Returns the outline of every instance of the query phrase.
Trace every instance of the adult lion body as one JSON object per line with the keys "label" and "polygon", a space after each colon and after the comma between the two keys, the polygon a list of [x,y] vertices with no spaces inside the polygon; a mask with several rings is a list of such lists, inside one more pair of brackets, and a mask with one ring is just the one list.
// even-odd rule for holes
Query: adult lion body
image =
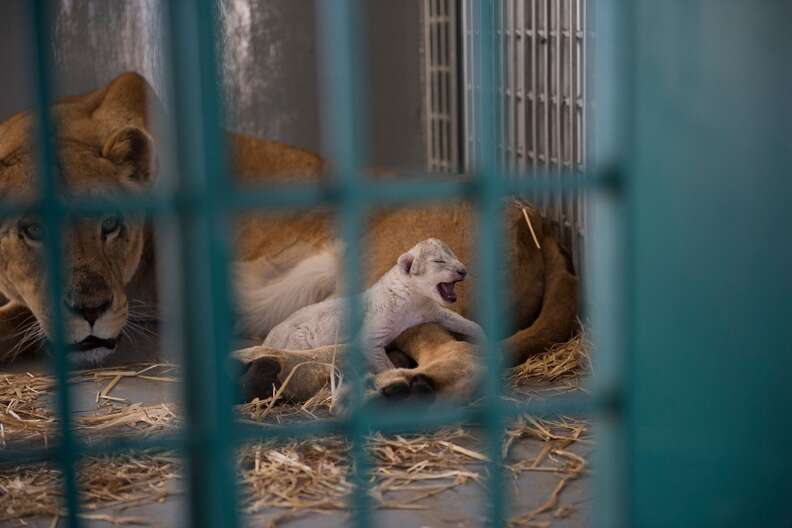
{"label": "adult lion body", "polygon": [[[124,217],[119,228],[113,218],[80,221],[64,232],[67,249],[66,292],[67,334],[76,347],[74,353],[97,358],[118,347],[130,346],[121,334],[131,305],[156,303],[156,284],[153,267],[155,257],[150,230],[142,219]],[[59,101],[54,110],[59,132],[60,169],[69,191],[79,194],[106,194],[143,191],[154,177],[154,150],[145,111],[153,96],[144,78],[131,73],[122,75],[100,91]],[[259,310],[270,325],[289,315],[288,311],[331,295],[337,287],[337,258],[331,254],[336,238],[326,211],[245,217],[235,227],[237,258],[234,280],[240,293],[241,320],[254,333],[261,333],[250,313]],[[504,300],[517,328],[504,345],[512,365],[569,337],[576,328],[578,283],[558,245],[538,215],[530,215],[542,249],[535,246],[521,210],[507,206],[504,221],[510,298]],[[438,238],[449,244],[464,262],[474,263],[474,210],[466,203],[426,208],[381,211],[372,216],[366,229],[364,262],[367,285],[392,266],[401,252],[423,239]],[[35,225],[24,219],[5,220],[0,238],[0,290],[10,301],[0,309],[0,354],[6,359],[21,351],[18,332],[30,319],[31,311],[46,333],[49,325],[44,282]],[[407,331],[395,345],[418,364],[415,368],[398,368],[378,375],[376,386],[387,396],[430,388],[451,397],[466,397],[477,380],[478,362],[473,344],[458,341],[439,328],[428,325]],[[252,347],[235,353],[250,365],[242,381],[247,396],[269,391],[299,365],[286,390],[286,395],[299,400],[310,396],[328,380],[329,364],[338,360],[334,346],[301,353]],[[240,135],[229,134],[235,171],[245,182],[321,180],[323,160],[308,151]],[[29,198],[35,194],[35,169],[28,142],[31,116],[22,113],[0,124],[0,193],[4,199]],[[475,270],[460,292],[455,309],[470,318],[471,291],[475,286]],[[297,285],[301,295],[289,295],[290,306],[273,305],[272,289]],[[250,292],[263,294],[260,301]]]}

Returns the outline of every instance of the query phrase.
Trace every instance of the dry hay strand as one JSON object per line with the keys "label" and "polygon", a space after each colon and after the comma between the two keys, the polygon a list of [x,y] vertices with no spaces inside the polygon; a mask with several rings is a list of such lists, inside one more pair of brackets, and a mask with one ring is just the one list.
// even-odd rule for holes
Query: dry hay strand
{"label": "dry hay strand", "polygon": [[[242,506],[248,514],[256,515],[270,508],[279,508],[294,512],[345,510],[352,487],[350,479],[350,443],[339,435],[334,437],[285,442],[260,442],[243,446],[238,453],[239,474],[245,487]],[[378,507],[393,509],[427,509],[426,501],[436,495],[471,482],[481,483],[487,457],[481,450],[479,438],[469,430],[459,427],[429,434],[389,435],[374,434],[368,437],[366,447],[371,457],[370,494]],[[172,492],[168,484],[179,477],[182,465],[176,454],[147,451],[127,455],[86,458],[79,467],[78,482],[88,512],[164,501]],[[533,517],[557,508],[564,484],[582,473],[585,461],[567,448],[581,439],[586,429],[586,423],[566,418],[553,421],[524,417],[507,431],[503,462],[515,476],[524,471],[550,471],[559,476],[562,482],[542,506],[519,520],[522,525],[533,526]],[[62,515],[59,471],[46,464],[35,464],[0,473],[0,520],[36,516]],[[527,439],[537,439],[544,443],[539,455],[531,460],[509,460],[509,448],[516,443]],[[133,519],[114,517],[115,522],[133,522]]]}
{"label": "dry hay strand", "polygon": [[181,423],[180,414],[175,404],[160,404],[145,406],[139,403],[127,405],[118,405],[102,408],[98,414],[81,416],[76,419],[74,425],[76,430],[88,433],[84,435],[89,441],[96,441],[105,436],[111,436],[115,437],[128,435],[145,436],[171,429]]}
{"label": "dry hay strand", "polygon": [[242,451],[239,462],[241,480],[245,484],[247,492],[243,502],[244,509],[249,513],[255,513],[269,507],[318,510],[344,508],[343,498],[351,491],[351,485],[347,478],[349,470],[348,458],[349,444],[341,438],[334,437],[291,442],[284,444],[265,442],[248,445]]}
{"label": "dry hay strand", "polygon": [[283,390],[275,391],[272,396],[262,399],[257,398],[247,403],[236,405],[236,411],[245,419],[256,424],[269,422],[279,424],[285,423],[299,419],[321,419],[329,417],[332,403],[331,387],[325,386],[313,396],[304,402],[296,403],[283,400]]}
{"label": "dry hay strand", "polygon": [[46,395],[51,392],[54,386],[54,379],[50,376],[35,375],[30,373],[21,374],[3,374],[0,380],[0,445],[5,448],[10,440],[18,440],[24,442],[28,442],[35,439],[42,439],[46,444],[48,436],[52,433],[54,419],[46,405]]}
{"label": "dry hay strand", "polygon": [[584,440],[583,435],[588,431],[588,424],[583,421],[564,417],[554,420],[542,420],[531,417],[522,417],[507,433],[507,439],[504,445],[504,455],[508,452],[516,439],[532,437],[544,442],[543,447],[533,459],[518,460],[508,467],[516,475],[524,471],[546,472],[558,475],[559,479],[544,502],[535,508],[524,514],[516,516],[510,520],[510,526],[550,526],[550,521],[536,521],[536,517],[548,513],[555,519],[567,517],[573,510],[569,505],[559,505],[561,494],[570,481],[577,479],[585,473],[587,464],[585,458],[567,449],[574,444]]}
{"label": "dry hay strand", "polygon": [[564,380],[576,386],[582,375],[590,370],[590,343],[582,325],[579,333],[566,342],[558,344],[541,354],[528,358],[525,362],[511,370],[511,380],[516,386],[529,381],[538,380],[548,382],[558,382]]}
{"label": "dry hay strand", "polygon": [[[168,482],[180,477],[181,463],[175,455],[168,453],[157,454],[141,452],[133,455],[122,455],[87,458],[78,465],[77,480],[84,510],[89,512],[102,508],[128,507],[135,504],[161,502],[174,492],[168,490]],[[63,516],[61,472],[47,464],[35,464],[0,472],[0,520],[18,519],[31,516],[44,517]],[[133,518],[86,513],[85,518],[113,522],[117,524],[141,524]]]}
{"label": "dry hay strand", "polygon": [[[111,396],[110,392],[124,378],[136,377],[155,382],[166,382],[177,381],[174,377],[163,375],[174,369],[174,364],[146,364],[123,370],[115,368],[101,368],[73,372],[69,379],[70,384],[111,381],[97,393],[96,400],[100,411],[93,415],[75,417],[74,428],[91,433],[99,433],[105,430],[108,434],[119,432],[126,425],[129,433],[140,432],[148,426],[146,433],[162,429],[166,422],[172,421],[175,416],[171,403],[144,407],[139,404],[129,404],[125,400]],[[52,375],[26,372],[0,374],[0,446],[5,447],[11,442],[29,445],[35,441],[47,446],[50,438],[57,432],[57,420],[49,406],[48,397],[55,389],[55,381]],[[154,369],[160,369],[159,376],[151,375]]]}
{"label": "dry hay strand", "polygon": [[[240,457],[240,475],[248,490],[244,506],[247,513],[254,514],[266,508],[287,508],[291,510],[344,510],[347,506],[347,499],[353,488],[349,478],[350,471],[349,442],[341,437],[336,437],[296,441],[287,443],[263,442],[245,446]],[[480,479],[480,471],[461,468],[466,465],[479,464],[487,458],[483,455],[456,443],[471,436],[462,429],[458,428],[425,435],[385,436],[377,434],[367,438],[367,448],[373,460],[370,495],[381,508],[400,509],[417,509],[424,508],[418,502],[448,489]]]}
{"label": "dry hay strand", "polygon": [[[349,443],[340,436],[288,442],[263,442],[243,446],[238,453],[239,471],[246,490],[241,506],[253,516],[269,508],[282,508],[291,513],[316,511],[323,512],[345,510],[351,489]],[[385,436],[377,434],[368,437],[367,447],[372,459],[370,495],[380,508],[424,509],[429,498],[464,484],[481,482],[487,460],[473,431],[456,427],[429,434]],[[513,521],[521,526],[539,526],[546,522],[535,517],[566,511],[559,501],[566,483],[584,473],[585,461],[569,450],[570,445],[582,440],[588,424],[567,418],[545,421],[524,416],[506,432],[502,461],[515,477],[525,471],[550,472],[559,476],[559,484],[539,508]],[[74,425],[88,442],[109,436],[144,435],[172,429],[182,424],[179,409],[175,404],[144,405],[126,402],[112,396],[112,392],[125,378],[145,376],[156,382],[170,382],[178,379],[168,375],[173,366],[149,365],[117,369],[98,369],[73,374],[73,383],[99,382],[96,412],[75,416]],[[84,459],[79,475],[79,486],[91,509],[157,502],[167,498],[167,484],[177,478],[181,465],[172,455],[146,452],[129,455]],[[56,423],[47,405],[47,394],[54,390],[53,378],[24,373],[0,375],[0,435],[3,440],[44,440],[52,436]],[[44,463],[1,472],[0,477],[0,520],[45,515],[61,515],[59,473]],[[328,386],[308,401],[301,403],[282,402],[280,393],[236,407],[241,419],[256,423],[285,423],[298,420],[328,418],[333,391]],[[556,380],[576,376],[580,369],[583,336],[548,352],[542,361],[521,366],[522,375]],[[510,450],[515,443],[531,439],[543,442],[538,455],[531,460],[511,460]],[[112,516],[113,522],[134,523],[137,519]],[[270,522],[287,519],[275,516]],[[576,357],[576,363],[565,358]]]}
{"label": "dry hay strand", "polygon": [[[253,444],[245,447],[240,455],[240,473],[247,490],[244,502],[245,512],[255,514],[269,508],[283,508],[289,511],[345,510],[352,487],[350,480],[349,442],[339,436],[283,443],[270,442]],[[487,456],[480,451],[476,437],[461,427],[428,434],[384,436],[380,434],[369,436],[366,447],[372,459],[370,494],[379,508],[400,509],[422,509],[427,507],[422,501],[456,487],[472,482],[481,483]],[[586,429],[586,424],[567,418],[555,421],[524,418],[507,432],[508,445],[526,438],[538,439],[550,446],[532,460],[519,460],[507,465],[508,448],[504,450],[504,464],[515,476],[524,471],[549,471],[559,475],[564,482],[578,477],[583,471],[586,461],[566,448],[580,439]],[[559,487],[534,515],[538,515],[558,504]]]}

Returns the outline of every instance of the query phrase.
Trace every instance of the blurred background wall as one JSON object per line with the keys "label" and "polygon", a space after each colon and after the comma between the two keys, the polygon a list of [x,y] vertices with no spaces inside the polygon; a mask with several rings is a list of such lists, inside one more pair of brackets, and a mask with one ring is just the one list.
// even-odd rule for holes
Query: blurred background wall
{"label": "blurred background wall", "polygon": [[[319,123],[320,105],[317,72],[317,42],[314,15],[314,0],[218,0],[223,28],[221,39],[224,52],[221,62],[227,98],[227,116],[229,128],[321,152]],[[425,158],[422,120],[420,0],[366,0],[360,29],[368,60],[365,82],[368,93],[369,163],[384,165],[423,166]],[[62,95],[84,92],[102,85],[124,70],[135,70],[145,75],[158,91],[162,91],[165,54],[162,47],[165,2],[161,0],[128,0],[121,2],[101,0],[55,0],[57,15],[54,48],[59,86],[57,92]],[[26,66],[29,53],[25,0],[1,0],[0,5],[0,67],[5,79],[0,91],[0,120],[30,105]]]}
{"label": "blurred background wall", "polygon": [[24,67],[27,61],[29,52],[27,47],[28,37],[24,27],[25,17],[24,0],[7,0],[0,2],[0,73],[2,77],[0,84],[0,120],[3,120],[30,104],[31,98],[29,97],[28,80],[25,76]]}

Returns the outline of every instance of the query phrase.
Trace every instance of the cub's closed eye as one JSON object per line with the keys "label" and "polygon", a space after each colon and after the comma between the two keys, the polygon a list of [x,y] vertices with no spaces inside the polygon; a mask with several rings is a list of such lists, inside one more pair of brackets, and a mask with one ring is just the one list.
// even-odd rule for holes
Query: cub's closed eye
{"label": "cub's closed eye", "polygon": [[433,260],[434,263],[442,264],[446,264],[446,261],[438,259]]}

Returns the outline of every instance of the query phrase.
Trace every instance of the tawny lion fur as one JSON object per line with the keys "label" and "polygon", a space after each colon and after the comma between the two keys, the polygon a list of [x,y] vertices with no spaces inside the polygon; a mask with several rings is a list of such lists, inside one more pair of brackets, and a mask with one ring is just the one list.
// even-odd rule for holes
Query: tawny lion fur
{"label": "tawny lion fur", "polygon": [[[61,100],[54,106],[61,173],[68,191],[80,194],[105,194],[142,191],[156,178],[156,140],[152,138],[151,108],[160,113],[159,103],[144,78],[134,73],[123,74],[98,91]],[[252,294],[239,301],[241,328],[259,336],[301,306],[324,299],[339,289],[338,264],[327,252],[337,238],[327,210],[244,216],[235,226],[235,279],[238,289]],[[508,296],[502,300],[506,312],[514,317],[514,329],[504,343],[507,364],[517,364],[575,333],[578,310],[578,282],[566,258],[540,216],[529,212],[541,249],[537,248],[520,209],[507,204],[502,221],[506,251],[503,263]],[[121,331],[135,306],[156,307],[155,254],[149,223],[129,217],[125,231],[110,243],[96,235],[96,226],[87,220],[64,230],[67,259],[65,282],[85,303],[112,302],[102,323],[105,332]],[[475,263],[475,210],[468,202],[440,206],[381,210],[369,218],[364,240],[365,287],[392,267],[400,254],[425,238],[439,238],[452,246],[462,262]],[[428,382],[439,395],[457,399],[468,397],[478,378],[480,361],[475,345],[454,339],[448,332],[432,324],[409,329],[393,344],[417,364],[416,368],[395,368],[376,375],[375,386],[384,392],[395,385],[410,388],[417,379]],[[4,222],[0,236],[0,291],[10,301],[0,309],[0,359],[27,352],[20,342],[20,333],[34,318],[48,332],[46,293],[43,266],[35,251],[20,241],[15,219]],[[342,362],[343,348],[325,347],[309,351],[293,352],[254,347],[234,353],[250,367],[242,380],[246,396],[269,393],[297,367],[283,395],[298,400],[310,397],[329,380],[330,364]],[[230,132],[228,136],[234,168],[242,183],[322,181],[325,162],[310,151]],[[30,147],[32,114],[22,112],[0,124],[0,198],[25,200],[35,195],[35,160]],[[472,266],[471,275],[460,287],[454,310],[471,319],[477,270]],[[275,313],[257,329],[245,314],[262,306]],[[86,328],[76,315],[68,314],[67,330],[79,340]],[[103,286],[100,292],[85,281],[98,276]],[[296,295],[288,295],[290,285],[309,284]],[[123,334],[118,339],[118,349],[132,346]]]}

